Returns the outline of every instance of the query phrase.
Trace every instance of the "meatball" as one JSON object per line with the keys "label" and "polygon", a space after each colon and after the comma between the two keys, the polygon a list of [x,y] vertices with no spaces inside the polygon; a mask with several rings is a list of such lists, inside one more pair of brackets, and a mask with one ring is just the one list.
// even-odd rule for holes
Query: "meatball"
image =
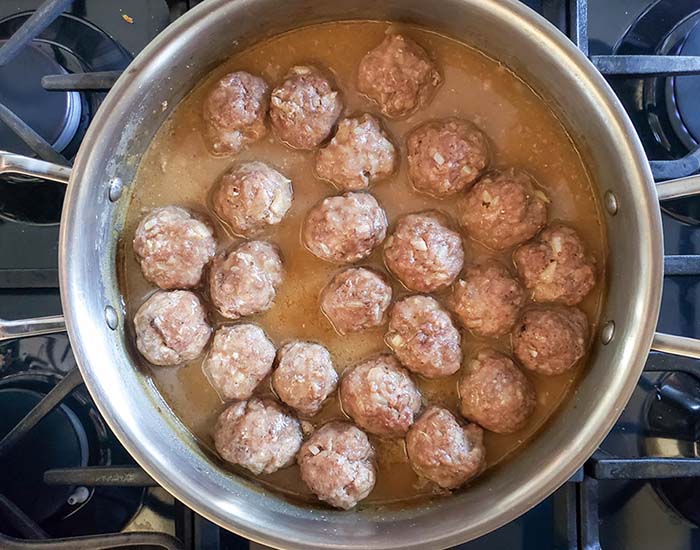
{"label": "meatball", "polygon": [[291,206],[293,196],[291,181],[283,175],[263,162],[254,161],[242,164],[223,175],[212,197],[213,210],[237,235],[249,236],[268,226],[280,223]]}
{"label": "meatball", "polygon": [[204,268],[216,252],[216,243],[211,226],[198,218],[184,208],[170,206],[155,209],[143,218],[137,228],[133,242],[133,247],[145,279],[163,289],[183,289],[195,287],[200,283]]}
{"label": "meatball", "polygon": [[212,265],[210,275],[210,296],[212,301],[222,315],[230,319],[234,319],[266,311],[272,307],[277,291],[283,279],[283,266],[277,247],[265,241],[248,241],[229,252],[216,258]]}
{"label": "meatball", "polygon": [[399,118],[409,115],[429,102],[442,79],[440,73],[423,48],[410,39],[400,34],[391,34],[386,37],[383,42],[365,55],[359,64],[357,90],[377,103],[382,113],[391,118]]}
{"label": "meatball", "polygon": [[397,164],[397,151],[382,128],[378,119],[367,113],[358,118],[347,118],[340,121],[335,135],[327,146],[318,152],[315,165],[318,176],[329,181],[342,190],[356,190],[367,189],[371,183],[387,177],[394,171]]}
{"label": "meatball", "polygon": [[362,362],[344,373],[340,385],[340,396],[343,409],[360,427],[373,434],[387,436],[403,436],[413,422],[414,416],[421,408],[421,394],[406,370],[402,368],[392,355],[380,355]]}
{"label": "meatball", "polygon": [[525,368],[546,375],[557,375],[569,370],[585,353],[588,343],[588,321],[586,315],[580,310],[574,307],[567,307],[532,309],[524,312],[512,332],[512,345],[514,354]]}
{"label": "meatball", "polygon": [[384,276],[370,269],[360,267],[358,268],[348,268],[338,273],[321,292],[321,309],[338,333],[343,334],[360,331],[382,325],[385,321],[386,313],[392,298],[392,289],[386,280]]}
{"label": "meatball", "polygon": [[282,407],[272,400],[253,398],[247,401],[236,402],[223,411],[219,417],[215,428],[214,441],[216,450],[225,461],[244,467],[256,475],[269,474],[293,464],[302,442],[302,433],[299,421],[285,411]]}
{"label": "meatball", "polygon": [[497,337],[508,333],[515,323],[526,299],[525,291],[517,278],[513,277],[506,267],[495,261],[489,261],[480,265],[472,265],[465,268],[463,276],[456,284],[449,300],[450,306],[464,327],[476,335],[487,337]]}
{"label": "meatball", "polygon": [[386,241],[384,247],[384,259],[388,268],[408,289],[427,293],[441,289],[451,284],[462,269],[464,258],[463,244],[459,234],[447,227],[445,218],[436,211],[405,215],[399,219],[393,233]]}
{"label": "meatball", "polygon": [[218,394],[225,400],[244,400],[250,398],[257,385],[271,372],[276,352],[275,346],[260,327],[252,324],[240,324],[231,326],[222,326],[215,333],[209,355],[203,365],[203,369]]}
{"label": "meatball", "polygon": [[461,224],[471,237],[491,248],[499,250],[508,248],[530,239],[547,223],[547,204],[549,200],[543,192],[535,188],[530,176],[523,172],[510,169],[487,174],[466,193],[459,206],[461,214]]}
{"label": "meatball", "polygon": [[275,392],[282,401],[305,416],[313,416],[319,411],[324,401],[336,388],[338,379],[330,354],[323,346],[315,343],[296,341],[287,344],[280,350],[279,355],[278,365],[273,374],[272,383]]}
{"label": "meatball", "polygon": [[317,68],[309,66],[297,66],[290,69],[283,83],[272,91],[270,113],[273,130],[279,138],[293,148],[304,149],[313,149],[325,140],[330,134],[343,109],[343,104],[338,92],[334,90],[332,84]]}
{"label": "meatball", "polygon": [[353,263],[368,256],[385,238],[388,223],[385,212],[371,194],[350,192],[343,195],[326,198],[310,210],[305,219],[302,231],[303,242],[309,251],[321,259],[335,263]]}
{"label": "meatball", "polygon": [[477,353],[476,357],[470,360],[459,383],[460,410],[462,415],[471,421],[477,423],[487,430],[498,433],[511,433],[523,428],[535,410],[536,396],[534,386],[508,356],[491,349],[485,349]]}
{"label": "meatball", "polygon": [[241,70],[224,76],[214,85],[205,100],[203,114],[206,127],[206,140],[210,152],[216,155],[235,155],[247,145],[260,139],[267,133],[265,119],[269,104],[269,85],[262,79]]}
{"label": "meatball", "polygon": [[461,425],[448,410],[431,405],[421,416],[410,429],[406,437],[406,449],[411,466],[416,473],[445,489],[455,489],[482,472],[485,467],[485,449],[483,443],[483,430],[475,424]]}
{"label": "meatball", "polygon": [[526,286],[531,292],[534,300],[540,302],[556,302],[568,305],[579,304],[595,285],[596,281],[595,264],[593,258],[588,255],[580,238],[574,229],[560,224],[556,224],[544,230],[535,241],[523,245],[516,250],[513,257],[516,267]]}
{"label": "meatball", "polygon": [[178,365],[194,359],[201,355],[210,337],[212,330],[207,320],[206,312],[197,296],[190,291],[177,290],[173,291],[158,291],[149,297],[139,309],[134,318],[134,325],[137,349],[151,364],[163,366]]}
{"label": "meatball", "polygon": [[388,331],[384,339],[402,364],[411,371],[429,378],[436,378],[451,375],[459,370],[462,358],[461,337],[450,316],[435,299],[429,296],[416,295],[404,298],[396,303],[391,310]]}
{"label": "meatball", "polygon": [[445,120],[427,122],[414,129],[407,137],[407,149],[408,171],[412,185],[416,190],[437,197],[443,197],[454,194],[472,185],[484,171],[489,161],[489,150],[487,138],[475,125],[470,122],[455,118],[450,118]]}

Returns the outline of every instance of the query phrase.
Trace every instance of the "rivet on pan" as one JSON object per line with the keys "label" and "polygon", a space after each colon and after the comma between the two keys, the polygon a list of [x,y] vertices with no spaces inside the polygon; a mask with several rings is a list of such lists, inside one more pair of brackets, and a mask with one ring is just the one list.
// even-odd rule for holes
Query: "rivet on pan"
{"label": "rivet on pan", "polygon": [[115,177],[110,180],[109,187],[108,195],[111,202],[115,202],[121,197],[123,190],[123,183],[121,179],[117,177]]}
{"label": "rivet on pan", "polygon": [[605,345],[609,344],[612,340],[614,336],[615,330],[615,325],[614,321],[608,321],[602,328],[600,336],[601,342]]}
{"label": "rivet on pan", "polygon": [[116,310],[111,306],[109,305],[104,308],[104,316],[108,327],[113,330],[117,329],[118,323],[118,316]]}
{"label": "rivet on pan", "polygon": [[618,209],[618,204],[617,199],[613,192],[607,191],[604,196],[605,206],[608,213],[613,216],[617,213]]}

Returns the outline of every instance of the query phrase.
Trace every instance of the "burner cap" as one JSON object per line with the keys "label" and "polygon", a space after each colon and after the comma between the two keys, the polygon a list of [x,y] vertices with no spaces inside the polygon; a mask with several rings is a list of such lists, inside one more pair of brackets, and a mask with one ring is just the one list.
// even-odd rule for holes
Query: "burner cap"
{"label": "burner cap", "polygon": [[[675,77],[675,98],[677,107],[680,117],[688,132],[697,143],[700,143],[700,76],[691,76]],[[679,52],[679,55],[686,56],[700,56],[700,22],[688,34]]]}

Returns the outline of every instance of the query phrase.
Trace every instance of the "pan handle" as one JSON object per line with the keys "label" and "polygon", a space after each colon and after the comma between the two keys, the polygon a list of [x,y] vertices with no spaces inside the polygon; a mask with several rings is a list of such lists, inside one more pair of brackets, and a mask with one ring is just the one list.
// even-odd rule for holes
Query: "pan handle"
{"label": "pan handle", "polygon": [[32,176],[65,184],[68,184],[70,176],[71,168],[37,159],[16,154],[0,150],[0,174],[11,173]]}
{"label": "pan handle", "polygon": [[8,320],[0,319],[0,342],[14,339],[65,332],[66,328],[63,315],[51,316],[17,320]]}

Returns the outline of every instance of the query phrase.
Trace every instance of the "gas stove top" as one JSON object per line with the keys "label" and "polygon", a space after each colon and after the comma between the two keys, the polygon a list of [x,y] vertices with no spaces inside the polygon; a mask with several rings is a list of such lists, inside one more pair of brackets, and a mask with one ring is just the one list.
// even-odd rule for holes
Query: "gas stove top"
{"label": "gas stove top", "polygon": [[[43,540],[44,548],[116,548],[127,544],[163,548],[221,550],[257,547],[213,525],[173,499],[138,468],[105,425],[82,383],[65,334],[6,341],[0,347],[0,548],[33,548],[31,541]],[[700,361],[654,352],[649,356],[644,373],[623,415],[594,457],[553,496],[511,524],[459,548],[467,550],[516,549],[700,549]],[[171,0],[50,0],[3,0],[0,4],[0,149],[69,165],[94,114],[112,83],[133,57],[169,23],[199,2]],[[700,173],[700,2],[693,0],[524,0],[567,34],[608,78],[637,128],[658,181]],[[60,313],[57,273],[57,236],[63,192],[61,185],[22,176],[0,175],[0,319],[18,319]],[[663,213],[666,273],[659,331],[700,338],[700,198],[664,202]]]}

